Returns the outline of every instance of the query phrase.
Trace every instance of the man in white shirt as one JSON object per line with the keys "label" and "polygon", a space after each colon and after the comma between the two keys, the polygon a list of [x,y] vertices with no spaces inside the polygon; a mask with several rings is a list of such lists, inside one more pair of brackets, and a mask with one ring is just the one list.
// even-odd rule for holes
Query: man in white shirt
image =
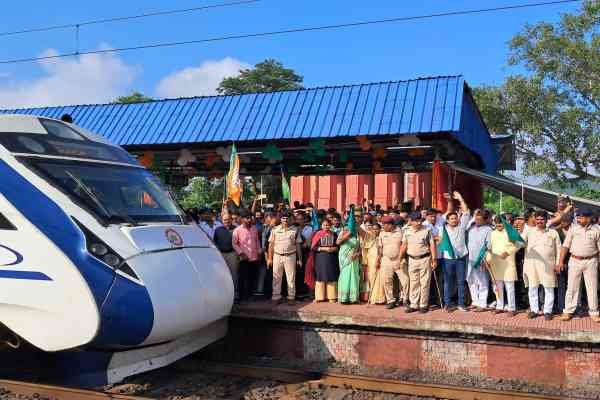
{"label": "man in white shirt", "polygon": [[[453,255],[447,250],[443,250],[442,255],[442,264],[444,276],[444,302],[448,311],[453,309],[451,302],[452,286],[456,284],[458,295],[458,309],[461,311],[467,311],[465,306],[466,270],[466,266],[468,250],[466,240],[466,232],[471,218],[469,209],[462,195],[458,191],[453,191],[452,198],[448,199],[448,208],[445,215],[446,223],[445,227],[447,235],[453,250]],[[460,209],[461,213],[460,217],[454,209],[453,200],[458,200],[460,204]],[[440,235],[443,241],[443,226]]]}

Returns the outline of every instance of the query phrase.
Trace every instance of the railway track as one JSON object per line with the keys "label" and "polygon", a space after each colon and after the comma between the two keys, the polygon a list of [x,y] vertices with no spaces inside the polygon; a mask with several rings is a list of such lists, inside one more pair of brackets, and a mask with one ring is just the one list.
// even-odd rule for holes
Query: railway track
{"label": "railway track", "polygon": [[144,397],[117,394],[67,387],[32,383],[9,380],[0,380],[0,388],[10,392],[18,398],[25,396],[37,399],[44,398],[62,400],[105,400],[109,399],[120,400],[150,400],[150,398]]}
{"label": "railway track", "polygon": [[305,384],[317,386],[322,385],[398,394],[459,400],[562,400],[564,397],[533,394],[520,392],[460,387],[458,386],[430,384],[369,377],[325,372],[321,373],[289,369],[233,364],[216,363],[207,365],[206,372],[266,379],[271,379],[291,384]]}

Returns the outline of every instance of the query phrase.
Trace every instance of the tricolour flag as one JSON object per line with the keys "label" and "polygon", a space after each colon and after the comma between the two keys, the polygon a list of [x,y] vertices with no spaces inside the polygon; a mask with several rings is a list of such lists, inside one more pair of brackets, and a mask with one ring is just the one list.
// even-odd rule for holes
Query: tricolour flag
{"label": "tricolour flag", "polygon": [[240,171],[240,161],[234,144],[232,147],[230,159],[230,166],[226,181],[227,185],[227,196],[235,203],[238,208],[241,203],[242,187],[239,173]]}
{"label": "tricolour flag", "polygon": [[443,251],[447,252],[450,258],[453,259],[455,258],[455,252],[449,237],[446,227],[444,223],[441,241],[438,248],[438,251],[440,251],[442,256],[444,254]]}

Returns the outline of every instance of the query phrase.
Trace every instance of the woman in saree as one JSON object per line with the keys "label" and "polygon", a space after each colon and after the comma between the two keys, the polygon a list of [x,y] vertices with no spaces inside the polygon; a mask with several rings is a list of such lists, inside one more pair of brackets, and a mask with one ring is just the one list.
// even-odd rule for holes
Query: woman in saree
{"label": "woman in saree", "polygon": [[349,213],[347,224],[338,237],[336,242],[339,247],[339,263],[340,273],[338,281],[338,301],[343,304],[352,303],[357,303],[359,298],[361,275],[361,265],[360,261],[361,251],[360,245],[357,233],[357,227],[353,208]]}
{"label": "woman in saree", "polygon": [[337,248],[336,242],[337,238],[336,233],[331,230],[331,223],[328,219],[324,219],[321,225],[321,230],[317,231],[312,237],[311,250],[313,252],[315,276],[315,298],[314,302],[328,301],[332,303],[336,302],[337,296],[337,283],[339,275]]}

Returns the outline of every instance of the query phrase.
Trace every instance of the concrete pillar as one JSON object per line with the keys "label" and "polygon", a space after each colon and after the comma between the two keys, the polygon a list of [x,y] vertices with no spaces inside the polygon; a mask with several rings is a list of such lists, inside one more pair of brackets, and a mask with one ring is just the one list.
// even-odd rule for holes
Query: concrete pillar
{"label": "concrete pillar", "polygon": [[331,177],[332,181],[332,188],[335,195],[336,200],[333,206],[340,212],[345,210],[347,202],[346,193],[346,186],[345,177],[337,175]]}
{"label": "concrete pillar", "polygon": [[336,193],[332,184],[332,176],[318,176],[318,199],[317,203],[319,208],[326,209],[331,207],[335,207],[336,201]]}
{"label": "concrete pillar", "polygon": [[309,176],[310,196],[310,201],[314,206],[318,207],[319,193],[318,176]]}
{"label": "concrete pillar", "polygon": [[359,175],[345,175],[346,199],[346,205],[353,204],[360,204],[363,198],[362,193],[362,188],[359,184]]}

